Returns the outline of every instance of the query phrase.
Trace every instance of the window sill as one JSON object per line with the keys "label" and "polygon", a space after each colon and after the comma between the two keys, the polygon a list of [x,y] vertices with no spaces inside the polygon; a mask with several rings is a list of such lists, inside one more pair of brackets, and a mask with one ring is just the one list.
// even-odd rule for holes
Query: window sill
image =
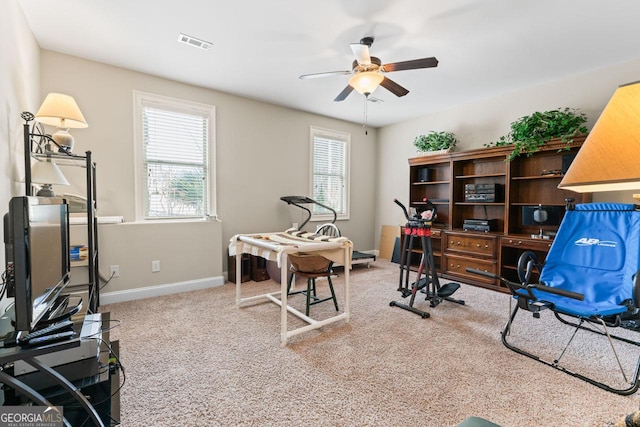
{"label": "window sill", "polygon": [[[333,221],[333,215],[329,215],[325,216],[312,216],[309,221],[310,222],[322,222],[324,223]],[[338,221],[343,221],[350,220],[350,216],[348,215],[338,215],[336,219],[336,223]]]}
{"label": "window sill", "polygon": [[126,222],[125,224],[138,224],[136,225],[145,224],[170,224],[193,223],[220,222],[222,221],[216,216],[212,216],[207,218],[191,218],[159,219],[148,219],[138,220],[130,222]]}

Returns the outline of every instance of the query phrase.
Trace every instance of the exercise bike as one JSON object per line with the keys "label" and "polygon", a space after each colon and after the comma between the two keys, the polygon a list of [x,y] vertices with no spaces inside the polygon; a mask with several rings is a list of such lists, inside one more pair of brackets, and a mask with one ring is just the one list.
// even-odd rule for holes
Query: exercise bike
{"label": "exercise bike", "polygon": [[[436,207],[428,199],[424,199],[426,209],[410,218],[407,208],[395,198],[395,203],[402,209],[407,221],[404,231],[405,236],[401,250],[400,273],[398,290],[404,298],[411,297],[408,304],[395,301],[390,302],[390,306],[396,306],[419,315],[423,318],[431,317],[429,313],[414,307],[415,300],[418,290],[426,294],[425,300],[430,301],[430,307],[435,307],[444,300],[464,305],[465,301],[450,297],[461,287],[458,283],[451,282],[441,286],[437,274],[434,261],[431,238],[432,233],[431,226],[437,215]],[[409,286],[409,278],[411,270],[411,261],[414,245],[414,238],[420,238],[422,254],[415,281]]]}

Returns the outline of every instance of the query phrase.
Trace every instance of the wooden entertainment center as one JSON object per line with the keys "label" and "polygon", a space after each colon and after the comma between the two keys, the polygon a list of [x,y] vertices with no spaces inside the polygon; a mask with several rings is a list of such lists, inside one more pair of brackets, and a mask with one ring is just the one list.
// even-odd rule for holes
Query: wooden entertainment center
{"label": "wooden entertainment center", "polygon": [[[530,156],[523,154],[508,162],[507,157],[512,150],[511,146],[495,147],[412,158],[408,160],[410,167],[410,207],[420,210],[425,208],[425,197],[437,207],[437,217],[433,225],[432,242],[436,267],[441,277],[508,293],[507,288],[498,281],[466,272],[467,267],[495,273],[510,280],[517,280],[516,270],[518,258],[522,252],[529,250],[534,251],[540,261],[544,260],[553,240],[557,225],[530,225],[523,217],[529,209],[542,206],[551,210],[560,211],[560,219],[564,213],[565,199],[571,198],[577,203],[591,202],[591,195],[562,190],[557,188],[568,165],[586,137],[575,137],[569,150],[565,150],[566,144],[558,139],[549,141],[537,152]],[[488,220],[489,231],[481,231],[465,228],[474,227],[464,220]],[[488,196],[475,194],[483,191],[492,191]],[[412,261],[418,260],[420,256],[413,256]],[[421,253],[419,246],[414,252]]]}

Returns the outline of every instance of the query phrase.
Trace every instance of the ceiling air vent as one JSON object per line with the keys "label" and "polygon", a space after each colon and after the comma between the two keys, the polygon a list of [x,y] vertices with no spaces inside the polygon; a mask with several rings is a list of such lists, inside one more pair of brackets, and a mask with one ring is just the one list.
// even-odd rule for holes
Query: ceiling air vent
{"label": "ceiling air vent", "polygon": [[185,44],[198,48],[205,50],[209,50],[212,44],[212,43],[184,34],[180,33],[178,37],[178,41]]}

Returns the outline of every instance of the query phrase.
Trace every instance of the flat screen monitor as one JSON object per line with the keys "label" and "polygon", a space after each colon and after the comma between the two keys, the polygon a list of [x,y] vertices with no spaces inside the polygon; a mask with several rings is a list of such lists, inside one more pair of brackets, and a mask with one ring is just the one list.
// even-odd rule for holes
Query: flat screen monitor
{"label": "flat screen monitor", "polygon": [[30,331],[36,329],[38,322],[45,320],[61,292],[68,283],[70,275],[68,207],[64,199],[56,197],[41,197],[19,196],[11,199],[8,214],[5,220],[5,253],[7,257],[7,270],[13,272],[13,289],[15,313],[15,329],[19,331]]}

